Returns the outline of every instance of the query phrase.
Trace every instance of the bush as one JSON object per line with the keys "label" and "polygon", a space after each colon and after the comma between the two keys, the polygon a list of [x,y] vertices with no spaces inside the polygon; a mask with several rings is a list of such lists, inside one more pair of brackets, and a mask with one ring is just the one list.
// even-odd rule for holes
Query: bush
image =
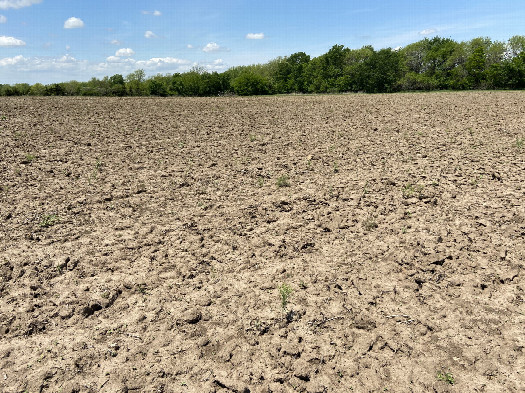
{"label": "bush", "polygon": [[231,85],[233,90],[236,94],[241,96],[256,95],[268,94],[270,91],[270,85],[268,80],[262,76],[257,74],[251,73],[244,73],[232,80]]}

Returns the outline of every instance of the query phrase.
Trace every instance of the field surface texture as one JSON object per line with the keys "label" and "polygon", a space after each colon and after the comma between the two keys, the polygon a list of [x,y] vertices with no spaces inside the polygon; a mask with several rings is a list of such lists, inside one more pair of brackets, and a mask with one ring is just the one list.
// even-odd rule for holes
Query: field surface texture
{"label": "field surface texture", "polygon": [[1,393],[74,392],[519,392],[525,391],[525,145],[525,92],[468,92],[464,93],[173,99],[133,98],[1,98],[0,109],[0,389]]}

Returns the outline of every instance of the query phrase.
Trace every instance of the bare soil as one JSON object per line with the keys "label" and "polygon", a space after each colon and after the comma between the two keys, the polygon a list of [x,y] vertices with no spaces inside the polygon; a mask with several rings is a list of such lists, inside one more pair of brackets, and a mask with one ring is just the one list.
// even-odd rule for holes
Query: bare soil
{"label": "bare soil", "polygon": [[172,99],[134,98],[1,98],[0,112],[0,392],[67,392],[525,392],[525,91],[416,94]]}

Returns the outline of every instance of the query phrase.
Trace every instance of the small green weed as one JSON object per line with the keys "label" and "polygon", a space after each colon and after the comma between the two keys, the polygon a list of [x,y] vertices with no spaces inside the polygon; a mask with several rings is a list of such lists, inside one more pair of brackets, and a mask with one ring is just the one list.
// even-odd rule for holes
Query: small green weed
{"label": "small green weed", "polygon": [[363,223],[363,226],[366,231],[372,231],[372,230],[377,228],[378,226],[378,225],[373,216],[368,216]]}
{"label": "small green weed", "polygon": [[97,159],[92,172],[89,177],[89,184],[91,184],[92,180],[95,180],[100,172],[104,165],[102,161],[98,158]]}
{"label": "small green weed", "polygon": [[423,191],[424,187],[423,185],[408,183],[403,187],[402,192],[403,198],[407,199],[420,194]]}
{"label": "small green weed", "polygon": [[293,290],[288,284],[284,283],[279,287],[279,291],[281,302],[281,306],[284,312],[286,312],[290,297],[293,292]]}
{"label": "small green weed", "polygon": [[146,285],[147,284],[138,284],[137,287],[137,291],[141,294],[145,296],[148,294],[148,289]]}
{"label": "small green weed", "polygon": [[278,178],[276,183],[277,187],[281,188],[284,187],[288,187],[290,186],[289,177],[285,175],[283,175]]}
{"label": "small green weed", "polygon": [[525,143],[525,138],[517,138],[516,141],[516,146],[518,149],[522,149],[524,147]]}
{"label": "small green weed", "polygon": [[440,371],[437,375],[438,380],[444,381],[445,382],[451,385],[453,385],[455,384],[455,380],[453,376],[450,372],[444,372]]}
{"label": "small green weed", "polygon": [[36,158],[36,156],[32,154],[26,154],[24,158],[21,162],[23,164],[28,164],[35,160]]}
{"label": "small green weed", "polygon": [[40,222],[40,226],[44,228],[47,228],[53,226],[59,222],[60,221],[59,217],[55,214],[51,214],[49,215],[45,215]]}

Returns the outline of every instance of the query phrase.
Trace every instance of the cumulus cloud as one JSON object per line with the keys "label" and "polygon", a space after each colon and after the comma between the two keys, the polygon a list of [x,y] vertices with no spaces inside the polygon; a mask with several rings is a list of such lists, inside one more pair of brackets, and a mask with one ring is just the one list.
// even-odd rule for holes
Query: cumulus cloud
{"label": "cumulus cloud", "polygon": [[140,12],[144,15],[146,15],[161,16],[162,14],[161,12],[157,10],[152,11],[148,11],[144,10]]}
{"label": "cumulus cloud", "polygon": [[265,38],[265,37],[264,33],[249,33],[246,35],[246,39],[256,40],[260,40]]}
{"label": "cumulus cloud", "polygon": [[120,57],[127,57],[132,56],[136,53],[130,48],[122,48],[118,50],[117,50],[115,54],[115,56]]}
{"label": "cumulus cloud", "polygon": [[74,17],[70,17],[72,18],[67,19],[64,24],[64,28],[67,29],[81,28],[84,27],[84,23],[81,19]]}
{"label": "cumulus cloud", "polygon": [[8,67],[9,71],[29,72],[42,71],[53,71],[82,70],[86,69],[89,62],[78,60],[70,55],[67,55],[55,58],[51,57],[37,57],[27,58],[21,55],[13,57],[0,59],[0,67]]}
{"label": "cumulus cloud", "polygon": [[227,68],[222,59],[217,59],[210,63],[199,63],[201,64],[196,63],[195,66],[200,66],[204,67],[207,71],[222,71],[226,69]]}
{"label": "cumulus cloud", "polygon": [[423,36],[432,34],[436,32],[438,30],[431,28],[429,29],[425,29],[419,32],[419,35],[423,35]]}
{"label": "cumulus cloud", "polygon": [[[25,57],[21,55],[4,58],[0,58],[0,80],[7,80],[13,83],[21,82],[36,83],[52,83],[70,80],[85,80],[86,75],[94,76],[98,78],[115,74],[127,74],[137,69],[144,69],[147,75],[154,75],[160,73],[175,73],[189,71],[193,64],[188,60],[171,57],[156,57],[142,60],[138,60],[128,57],[110,56],[101,62],[92,62],[76,58],[68,54],[64,56],[54,57]],[[200,65],[210,70],[222,70],[227,67],[217,60],[211,63],[201,63]]]}
{"label": "cumulus cloud", "polygon": [[166,57],[162,58],[152,58],[148,60],[144,61],[138,61],[135,63],[139,66],[147,68],[157,68],[162,67],[168,65],[185,65],[190,63],[189,61],[181,59],[170,57]]}
{"label": "cumulus cloud", "polygon": [[201,51],[208,52],[227,51],[227,49],[218,45],[218,44],[214,42],[209,42]]}
{"label": "cumulus cloud", "polygon": [[118,40],[115,39],[110,42],[112,45],[121,45],[121,42]]}
{"label": "cumulus cloud", "polygon": [[152,39],[150,38],[155,38],[157,37],[156,34],[155,34],[151,31],[146,31],[144,35],[146,37],[144,38]]}
{"label": "cumulus cloud", "polygon": [[0,15],[0,24],[5,23],[7,22],[7,18],[3,15]]}
{"label": "cumulus cloud", "polygon": [[188,49],[192,49],[195,47],[191,44],[188,44],[187,47]]}
{"label": "cumulus cloud", "polygon": [[17,56],[10,58],[6,58],[0,59],[0,67],[6,66],[10,66],[23,62],[27,60],[24,56],[20,55],[17,55]]}
{"label": "cumulus cloud", "polygon": [[25,46],[26,44],[25,42],[19,39],[13,37],[5,36],[0,36],[0,45],[1,47],[20,46]]}
{"label": "cumulus cloud", "polygon": [[0,9],[8,9],[10,8],[17,9],[30,6],[34,4],[37,4],[42,2],[42,0],[0,0]]}

